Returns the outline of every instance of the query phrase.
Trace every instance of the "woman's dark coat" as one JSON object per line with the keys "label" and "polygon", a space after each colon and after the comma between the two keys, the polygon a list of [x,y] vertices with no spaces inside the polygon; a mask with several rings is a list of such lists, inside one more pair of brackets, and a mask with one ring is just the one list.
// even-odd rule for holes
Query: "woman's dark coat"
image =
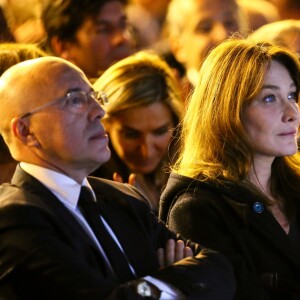
{"label": "woman's dark coat", "polygon": [[198,181],[172,173],[161,199],[160,208],[160,218],[166,222],[169,228],[196,242],[225,254],[232,263],[235,269],[238,286],[236,298],[242,300],[251,299],[255,300],[262,299],[300,299],[300,199],[294,199],[295,208],[295,218],[290,225],[290,230],[287,235],[274,217],[254,194],[244,187],[233,184],[218,185],[211,183]]}

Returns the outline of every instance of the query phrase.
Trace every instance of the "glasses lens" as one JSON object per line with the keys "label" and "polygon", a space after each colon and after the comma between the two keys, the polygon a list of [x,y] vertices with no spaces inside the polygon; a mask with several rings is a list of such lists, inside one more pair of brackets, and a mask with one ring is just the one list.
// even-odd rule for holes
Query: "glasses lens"
{"label": "glasses lens", "polygon": [[108,98],[105,92],[101,91],[97,91],[96,93],[95,91],[95,97],[98,102],[102,105],[103,105],[103,106],[108,104],[109,103]]}

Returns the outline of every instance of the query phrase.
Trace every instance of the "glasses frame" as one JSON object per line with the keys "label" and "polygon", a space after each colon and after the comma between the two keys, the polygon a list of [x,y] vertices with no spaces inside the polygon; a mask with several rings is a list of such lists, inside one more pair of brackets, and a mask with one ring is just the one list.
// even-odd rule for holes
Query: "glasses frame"
{"label": "glasses frame", "polygon": [[108,104],[108,99],[106,93],[103,91],[95,91],[85,92],[81,90],[74,90],[69,92],[64,96],[58,99],[56,99],[36,108],[33,110],[29,112],[23,114],[18,117],[21,119],[23,119],[32,115],[35,113],[40,111],[46,108],[68,100],[75,93],[84,93],[86,96],[86,101],[82,104],[88,104],[93,100],[100,104],[102,106],[104,106]]}

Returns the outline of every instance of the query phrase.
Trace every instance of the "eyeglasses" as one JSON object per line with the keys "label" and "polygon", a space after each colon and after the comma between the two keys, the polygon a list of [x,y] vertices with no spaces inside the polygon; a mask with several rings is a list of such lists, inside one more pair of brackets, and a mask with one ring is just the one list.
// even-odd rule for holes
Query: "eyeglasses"
{"label": "eyeglasses", "polygon": [[106,93],[102,91],[95,91],[85,92],[81,90],[77,90],[75,91],[70,91],[63,97],[53,101],[51,101],[31,111],[21,115],[18,117],[22,119],[31,115],[48,107],[62,103],[64,109],[73,112],[80,112],[82,108],[83,108],[89,104],[93,101],[97,101],[100,105],[104,106],[108,103],[108,99]]}

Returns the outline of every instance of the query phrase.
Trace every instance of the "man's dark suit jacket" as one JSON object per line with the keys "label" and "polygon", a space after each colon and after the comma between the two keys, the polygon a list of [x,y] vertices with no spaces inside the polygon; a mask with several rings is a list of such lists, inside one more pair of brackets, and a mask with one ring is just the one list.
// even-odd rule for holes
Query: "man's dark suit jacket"
{"label": "man's dark suit jacket", "polygon": [[[12,184],[5,184],[0,187],[0,299],[73,299],[142,299],[135,291],[135,281],[127,283],[116,282],[105,270],[100,253],[90,238],[75,218],[61,202],[41,183],[18,167],[12,180]],[[232,299],[235,288],[234,278],[231,266],[223,257],[214,252],[206,251],[206,258],[201,259],[189,258],[175,265],[158,270],[158,264],[156,253],[157,247],[163,247],[168,238],[175,237],[173,233],[167,230],[163,223],[159,223],[138,191],[128,185],[95,178],[88,178],[90,183],[102,208],[103,215],[112,228],[124,249],[138,277],[149,275],[175,286],[183,291],[189,299]]]}

